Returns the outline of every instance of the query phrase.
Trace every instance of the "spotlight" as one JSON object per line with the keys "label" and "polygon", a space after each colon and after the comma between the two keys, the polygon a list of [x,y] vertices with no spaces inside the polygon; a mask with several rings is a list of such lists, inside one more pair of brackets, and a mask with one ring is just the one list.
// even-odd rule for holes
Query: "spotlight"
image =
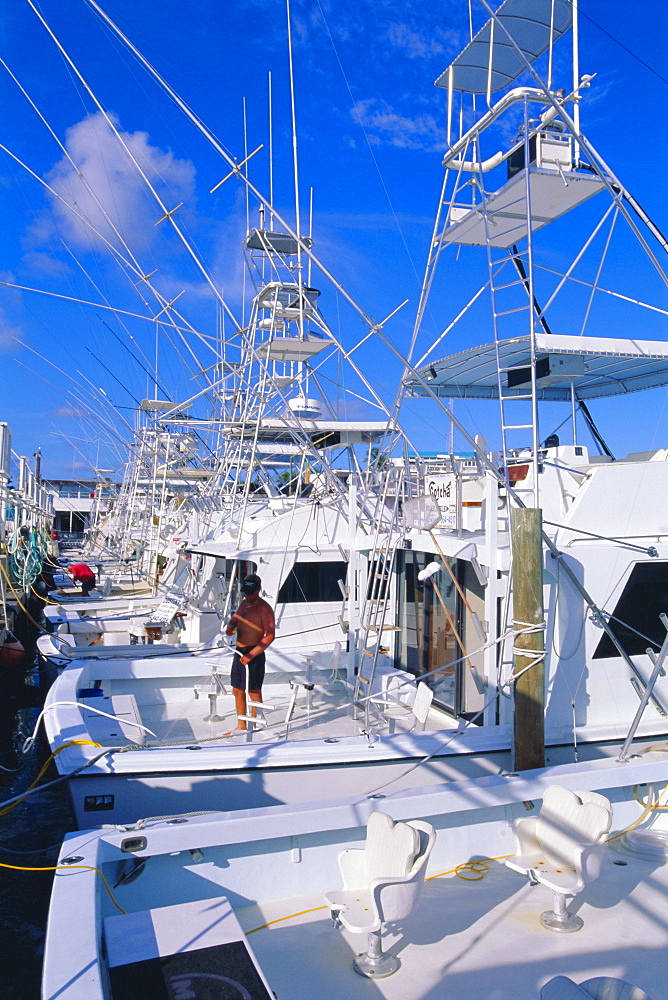
{"label": "spotlight", "polygon": [[432,380],[436,379],[437,375],[436,369],[432,366],[430,366],[428,370],[428,375],[427,377]]}

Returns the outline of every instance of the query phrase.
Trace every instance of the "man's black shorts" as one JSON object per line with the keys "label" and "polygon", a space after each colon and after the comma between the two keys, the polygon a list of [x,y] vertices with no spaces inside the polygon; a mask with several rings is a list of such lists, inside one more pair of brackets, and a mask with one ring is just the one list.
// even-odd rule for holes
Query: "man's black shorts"
{"label": "man's black shorts", "polygon": [[260,691],[264,679],[266,658],[264,652],[254,657],[247,666],[242,665],[240,661],[241,657],[246,655],[253,647],[242,647],[238,646],[235,654],[231,671],[231,687],[246,691],[246,671],[248,671],[248,691]]}

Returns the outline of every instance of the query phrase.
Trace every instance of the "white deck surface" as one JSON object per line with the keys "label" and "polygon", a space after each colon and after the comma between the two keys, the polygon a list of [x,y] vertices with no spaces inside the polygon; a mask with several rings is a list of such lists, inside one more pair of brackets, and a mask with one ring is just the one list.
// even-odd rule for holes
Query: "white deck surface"
{"label": "white deck surface", "polygon": [[[217,698],[216,712],[222,719],[218,722],[205,721],[210,711],[208,695],[202,692],[198,699],[194,697],[192,684],[185,692],[181,702],[141,704],[141,715],[143,723],[153,730],[161,743],[199,740],[210,741],[230,731],[237,723],[233,697],[228,683],[227,695]],[[356,736],[364,722],[353,720],[351,705],[352,693],[339,683],[326,690],[314,692],[311,710],[308,709],[305,694],[300,690],[290,725],[289,738],[293,740]],[[279,685],[264,687],[263,700],[271,707],[265,711],[267,729],[258,729],[254,736],[254,742],[262,743],[285,738],[287,714],[291,696],[291,691],[286,680]],[[444,713],[431,710],[424,729],[433,730],[456,728],[456,722]],[[371,713],[371,728],[375,731],[388,731],[388,724],[383,718],[381,710],[375,708]],[[396,724],[396,731],[410,729],[413,723],[410,714],[405,722],[401,721]],[[245,739],[245,734],[231,738],[242,743]]]}
{"label": "white deck surface", "polygon": [[[96,873],[104,872],[118,907],[129,914],[202,901],[214,924],[221,900],[229,901],[277,1000],[450,1000],[538,1000],[543,984],[560,974],[578,983],[597,976],[614,976],[642,988],[651,1000],[665,1000],[668,944],[668,819],[665,811],[666,754],[656,751],[621,764],[614,759],[433,785],[389,796],[380,804],[360,794],[326,802],[173,818],[74,834],[65,842],[54,885],[45,956],[45,999],[56,1000],[100,1000],[104,994],[103,919],[119,913]],[[400,958],[401,968],[389,979],[370,981],[355,974],[351,960],[367,946],[366,937],[333,927],[324,895],[342,886],[337,856],[342,849],[363,847],[369,813],[378,808],[397,820],[420,817],[434,824],[436,837],[421,898],[412,914],[384,928],[383,950]],[[553,906],[552,891],[505,867],[502,859],[515,851],[512,821],[536,813],[546,788],[554,784],[585,790],[603,789],[614,807],[613,835],[605,850],[600,874],[568,907],[585,921],[577,933],[559,934],[542,928],[539,914]],[[461,867],[486,858],[482,872]],[[635,842],[635,854],[626,846],[629,829]]]}
{"label": "white deck surface", "polygon": [[[182,687],[182,694],[166,702],[139,702],[141,721],[156,734],[156,738],[147,735],[146,744],[171,746],[198,742],[204,745],[245,746],[247,738],[245,731],[228,735],[237,724],[233,695],[228,683],[226,695],[217,697],[216,712],[221,721],[208,721],[210,703],[206,692],[195,698],[192,684]],[[358,737],[365,726],[364,718],[353,719],[352,692],[340,682],[330,687],[314,691],[310,711],[303,691],[299,693],[287,736],[289,742]],[[459,721],[437,708],[430,709],[425,726],[415,725],[412,714],[398,720],[388,720],[380,707],[374,706],[370,713],[369,730],[372,739],[393,733],[455,733]],[[291,694],[287,681],[283,680],[280,684],[266,686],[263,690],[264,701],[270,708],[265,709],[266,728],[260,726],[252,735],[253,744],[269,744],[286,739],[286,720]],[[546,751],[546,762],[569,762],[578,758],[584,760],[594,757],[617,755],[620,743],[612,740],[609,746],[604,743],[579,745],[576,751],[572,745],[549,747]],[[636,740],[638,746],[645,746],[659,741],[658,736]],[[102,745],[118,745],[118,740],[101,740]],[[208,678],[204,674],[195,681],[204,684]],[[483,728],[471,727],[469,731],[484,733]],[[415,753],[419,757],[422,752],[416,743]]]}
{"label": "white deck surface", "polygon": [[[577,933],[559,934],[542,929],[538,915],[551,907],[551,891],[542,885],[532,886],[520,875],[493,861],[481,881],[466,881],[455,876],[428,880],[418,909],[399,927],[386,931],[382,949],[401,958],[401,969],[392,977],[371,982],[353,972],[353,955],[366,949],[365,937],[335,929],[325,908],[256,931],[248,939],[278,1000],[355,1000],[374,997],[394,1000],[531,1000],[539,997],[541,987],[555,975],[566,975],[578,983],[595,976],[608,975],[624,979],[644,989],[652,1000],[664,1000],[668,995],[668,869],[608,849],[600,878],[586,887],[570,908],[584,919],[584,927]],[[319,895],[236,909],[237,916],[246,932],[268,921],[323,905]],[[626,860],[626,866],[615,865],[614,860]]]}

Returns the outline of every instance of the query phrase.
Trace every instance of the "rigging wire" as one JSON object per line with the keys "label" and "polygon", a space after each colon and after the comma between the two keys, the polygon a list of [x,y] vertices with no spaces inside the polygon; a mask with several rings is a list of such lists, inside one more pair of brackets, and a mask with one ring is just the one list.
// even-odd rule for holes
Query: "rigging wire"
{"label": "rigging wire", "polygon": [[668,78],[664,77],[661,73],[635,53],[618,38],[606,29],[579,6],[579,14],[584,17],[610,39],[645,68],[663,82],[668,84]]}

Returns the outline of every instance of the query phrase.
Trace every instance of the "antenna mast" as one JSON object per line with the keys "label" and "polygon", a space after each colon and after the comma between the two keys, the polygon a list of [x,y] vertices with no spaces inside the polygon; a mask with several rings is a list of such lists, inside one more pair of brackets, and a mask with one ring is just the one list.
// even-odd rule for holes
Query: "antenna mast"
{"label": "antenna mast", "polygon": [[580,81],[579,76],[579,17],[578,4],[579,0],[572,0],[572,35],[573,53],[572,57],[573,71],[573,92],[575,96],[573,107],[573,120],[575,127],[574,158],[576,165],[579,165],[580,159],[580,147],[577,137],[580,133],[580,115],[579,92]]}
{"label": "antenna mast", "polygon": [[[313,186],[310,190],[309,217],[309,237],[312,246],[313,238]],[[308,264],[308,268],[307,283],[309,287],[311,286],[312,262],[309,257]]]}
{"label": "antenna mast", "polygon": [[269,134],[269,198],[270,210],[269,229],[273,230],[273,209],[274,201],[273,178],[273,117],[272,94],[272,74],[269,70],[268,77],[268,102]]}
{"label": "antenna mast", "polygon": [[301,239],[299,193],[299,184],[295,100],[291,27],[290,0],[286,0],[286,7],[289,63],[291,99],[292,128],[293,160],[295,195],[296,226],[295,230],[298,242],[297,257],[298,280],[301,287],[302,282]]}
{"label": "antenna mast", "polygon": [[[246,97],[244,96],[242,100],[243,112],[243,135],[244,149],[245,171],[246,176],[248,179],[248,148],[247,125],[247,110]],[[250,211],[248,186],[246,183],[246,233],[250,233]]]}

